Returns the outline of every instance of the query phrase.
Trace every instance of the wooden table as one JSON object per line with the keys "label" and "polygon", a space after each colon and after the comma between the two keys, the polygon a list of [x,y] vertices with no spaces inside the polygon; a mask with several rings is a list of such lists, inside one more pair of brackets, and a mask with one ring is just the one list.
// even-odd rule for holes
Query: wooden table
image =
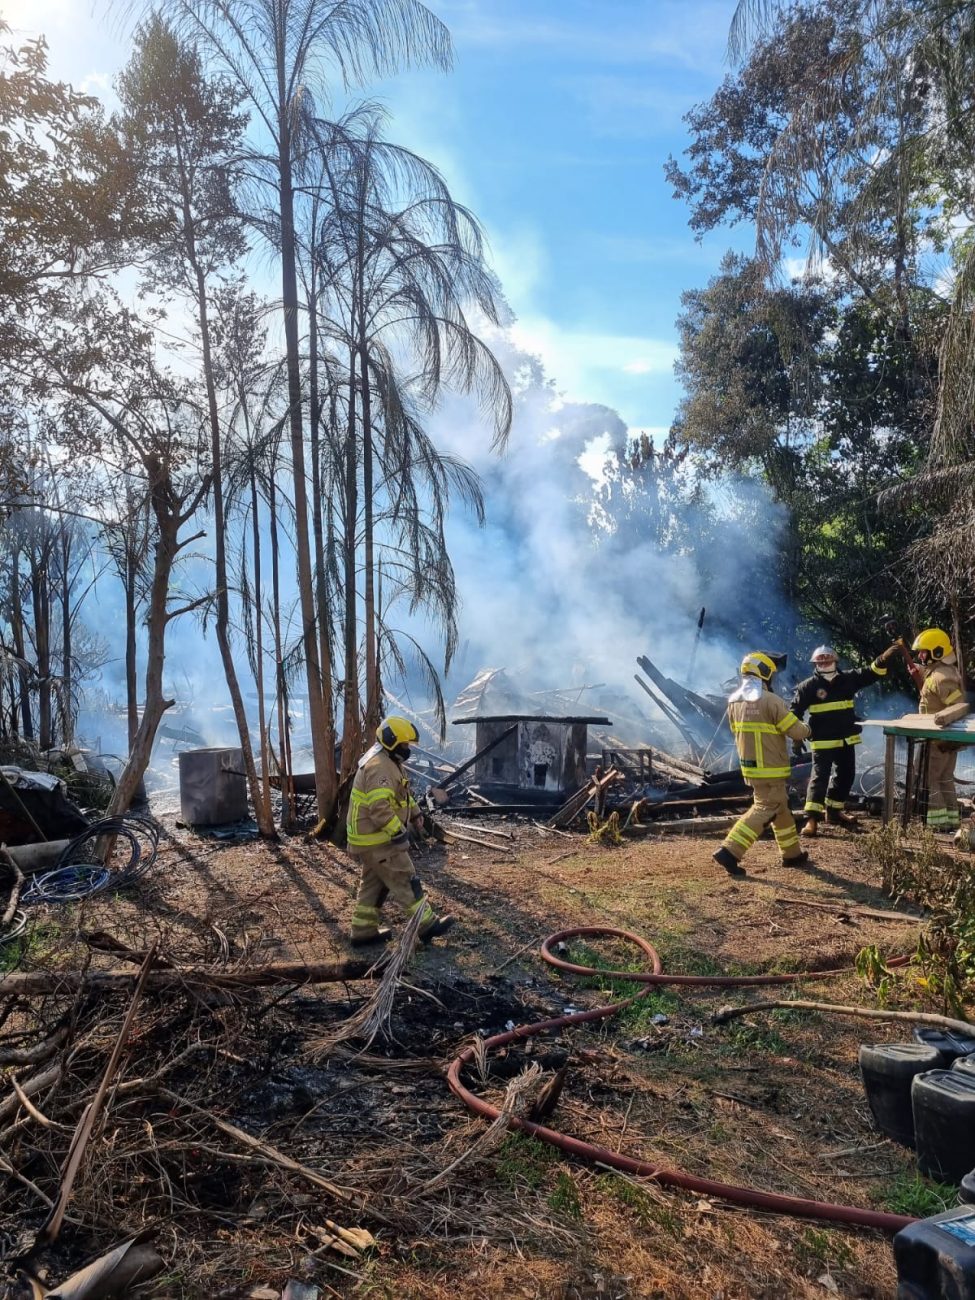
{"label": "wooden table", "polygon": [[894,818],[896,800],[895,751],[897,738],[906,738],[908,746],[905,797],[901,814],[901,825],[906,828],[921,790],[926,790],[927,749],[926,745],[915,772],[917,744],[928,741],[948,741],[967,746],[975,746],[975,717],[966,717],[944,728],[934,725],[931,715],[909,714],[897,719],[865,721],[862,726],[882,727],[885,738],[884,787],[882,822],[886,825]]}

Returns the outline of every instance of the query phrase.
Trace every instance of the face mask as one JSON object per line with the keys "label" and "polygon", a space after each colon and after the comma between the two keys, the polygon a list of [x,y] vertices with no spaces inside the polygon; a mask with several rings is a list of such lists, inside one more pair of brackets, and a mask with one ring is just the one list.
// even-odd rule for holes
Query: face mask
{"label": "face mask", "polygon": [[394,756],[402,761],[405,761],[409,759],[411,755],[411,751],[408,745],[404,744],[400,744],[392,751]]}

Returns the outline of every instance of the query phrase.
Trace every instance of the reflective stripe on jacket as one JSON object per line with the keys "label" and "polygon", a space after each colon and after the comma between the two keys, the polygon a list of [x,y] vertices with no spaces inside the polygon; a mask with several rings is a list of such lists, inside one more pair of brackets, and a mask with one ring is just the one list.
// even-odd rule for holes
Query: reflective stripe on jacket
{"label": "reflective stripe on jacket", "polygon": [[964,698],[961,686],[961,677],[957,665],[938,662],[926,668],[924,679],[920,692],[920,714],[935,714],[962,702]]}
{"label": "reflective stripe on jacket", "polygon": [[360,760],[350,795],[347,823],[347,839],[350,847],[373,847],[389,844],[395,837],[403,834],[412,809],[417,806],[410,793],[408,777],[386,749],[376,745]]}
{"label": "reflective stripe on jacket", "polygon": [[832,749],[861,743],[860,729],[855,714],[854,696],[856,692],[886,676],[887,670],[875,663],[867,668],[840,672],[829,678],[817,672],[797,685],[792,702],[792,710],[800,719],[808,711],[811,735],[810,746],[813,750]]}
{"label": "reflective stripe on jacket", "polygon": [[770,690],[765,690],[757,699],[733,699],[728,706],[729,723],[734,737],[739,756],[742,774],[746,781],[757,779],[784,779],[790,776],[791,768],[785,739],[802,740],[809,736],[809,728],[788,709],[784,701]]}

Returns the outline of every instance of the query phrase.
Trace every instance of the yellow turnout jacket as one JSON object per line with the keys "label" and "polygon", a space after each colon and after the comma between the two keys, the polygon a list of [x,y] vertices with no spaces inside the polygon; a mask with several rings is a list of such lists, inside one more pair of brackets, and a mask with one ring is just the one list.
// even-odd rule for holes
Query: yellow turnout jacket
{"label": "yellow turnout jacket", "polygon": [[412,811],[417,806],[410,792],[408,778],[402,768],[385,748],[377,744],[365,754],[359,762],[351,791],[347,823],[347,840],[350,848],[366,848],[386,845],[404,832]]}
{"label": "yellow turnout jacket", "polygon": [[805,740],[810,734],[810,728],[796,716],[779,696],[767,689],[756,679],[746,679],[741,688],[731,697],[728,707],[729,722],[739,755],[742,774],[746,781],[787,779],[791,771],[786,740]]}

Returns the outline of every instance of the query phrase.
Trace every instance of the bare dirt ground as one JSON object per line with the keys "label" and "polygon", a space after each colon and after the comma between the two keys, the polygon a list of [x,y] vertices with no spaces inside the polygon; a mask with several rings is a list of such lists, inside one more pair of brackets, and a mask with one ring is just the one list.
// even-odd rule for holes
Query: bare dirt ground
{"label": "bare dirt ground", "polygon": [[[770,839],[752,850],[747,881],[733,882],[711,862],[714,840],[650,836],[613,848],[500,822],[517,836],[494,851],[463,844],[432,848],[417,859],[435,906],[459,918],[451,937],[419,951],[398,993],[393,1036],[357,1058],[348,1048],[315,1054],[314,1045],[364,1001],[364,984],[262,992],[258,1015],[216,1004],[175,1014],[161,994],[147,1001],[152,1024],[130,1049],[121,1078],[147,1073],[152,1025],[172,1055],[217,1036],[205,1070],[187,1061],[167,1086],[320,1172],[352,1195],[347,1205],[284,1170],[257,1161],[201,1123],[199,1146],[167,1149],[166,1109],[142,1109],[135,1117],[155,1160],[129,1179],[99,1174],[120,1131],[108,1118],[86,1162],[87,1208],[98,1221],[102,1248],[153,1219],[169,1271],[144,1292],[154,1297],[244,1296],[300,1278],[340,1297],[563,1297],[568,1300],[638,1297],[888,1297],[896,1291],[889,1240],[877,1234],[755,1213],[589,1167],[512,1132],[433,1194],[422,1187],[485,1131],[446,1089],[444,1066],[471,1037],[620,997],[622,985],[564,980],[537,959],[538,943],[549,932],[586,924],[633,929],[655,943],[667,972],[735,974],[851,966],[858,949],[875,942],[889,953],[914,950],[918,927],[805,907],[786,899],[889,908],[857,836],[834,831],[816,841],[814,865],[785,870]],[[476,1089],[495,1099],[528,1059],[571,1066],[553,1126],[617,1150],[717,1179],[814,1198],[912,1213],[920,1195],[911,1154],[880,1138],[870,1121],[857,1068],[858,1043],[908,1037],[896,1026],[777,1011],[714,1027],[709,1018],[718,1005],[758,999],[762,992],[660,990],[617,1017],[510,1053]],[[40,912],[21,967],[80,964],[80,931],[103,930],[137,949],[156,938],[177,961],[326,961],[350,957],[345,935],[358,873],[352,861],[330,846],[302,841],[227,845],[194,835],[168,819],[158,863],[138,892]],[[372,1230],[380,1245],[360,1260],[322,1249],[313,1229],[327,1218]],[[797,987],[801,996],[876,1006],[873,994],[853,975]],[[584,964],[630,964],[635,953],[596,942],[572,950]],[[153,1174],[170,1185],[162,1201]]]}

